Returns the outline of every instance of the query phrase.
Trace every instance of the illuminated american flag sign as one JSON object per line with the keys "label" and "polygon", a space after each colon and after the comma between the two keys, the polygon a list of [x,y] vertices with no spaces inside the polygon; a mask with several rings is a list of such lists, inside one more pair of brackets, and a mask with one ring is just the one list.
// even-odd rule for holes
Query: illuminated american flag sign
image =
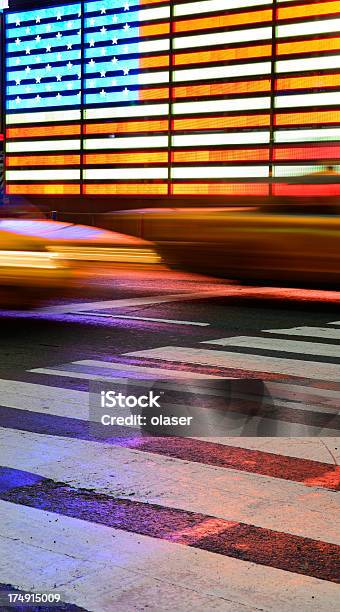
{"label": "illuminated american flag sign", "polygon": [[[322,171],[325,163],[338,160],[340,155],[340,87],[339,0],[190,0],[80,0],[46,8],[26,11],[6,12],[6,166],[7,193],[145,196],[243,196],[340,194],[340,185],[303,185],[304,175]],[[287,178],[301,176],[301,186],[298,180],[287,186]]]}

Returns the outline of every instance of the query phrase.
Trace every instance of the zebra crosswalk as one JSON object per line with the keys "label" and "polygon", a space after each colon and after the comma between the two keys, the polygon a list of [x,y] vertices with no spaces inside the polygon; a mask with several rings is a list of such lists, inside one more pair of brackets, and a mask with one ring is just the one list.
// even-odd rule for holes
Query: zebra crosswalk
{"label": "zebra crosswalk", "polygon": [[[283,610],[333,611],[339,607],[339,528],[338,493],[340,481],[338,438],[340,359],[335,342],[339,331],[329,325],[321,328],[304,327],[280,330],[265,330],[258,335],[212,338],[192,347],[168,346],[124,353],[115,360],[88,359],[31,369],[22,381],[0,379],[1,428],[0,433],[1,477],[0,502],[0,593],[6,589],[60,593],[66,608],[98,611],[123,610],[220,610],[234,612]],[[260,409],[269,412],[262,420],[277,422],[276,435],[165,438],[133,433],[125,438],[100,439],[91,434],[87,384],[99,380],[107,382],[133,378],[137,385],[150,378],[167,381],[170,388],[190,380],[195,395],[218,395],[218,381],[223,378],[235,392],[235,412],[247,415],[257,401],[256,386],[240,387],[239,380],[254,378],[264,383]],[[210,381],[208,392],[202,384],[203,378]]]}

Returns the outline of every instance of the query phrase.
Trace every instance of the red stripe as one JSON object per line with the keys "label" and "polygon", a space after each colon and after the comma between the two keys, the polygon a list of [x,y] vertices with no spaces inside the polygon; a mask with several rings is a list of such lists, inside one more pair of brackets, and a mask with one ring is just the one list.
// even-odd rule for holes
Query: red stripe
{"label": "red stripe", "polygon": [[[273,195],[278,196],[285,196],[308,197],[319,197],[340,196],[340,184],[332,183],[327,184],[279,184],[273,185]],[[326,181],[328,176],[325,176],[324,179]]]}

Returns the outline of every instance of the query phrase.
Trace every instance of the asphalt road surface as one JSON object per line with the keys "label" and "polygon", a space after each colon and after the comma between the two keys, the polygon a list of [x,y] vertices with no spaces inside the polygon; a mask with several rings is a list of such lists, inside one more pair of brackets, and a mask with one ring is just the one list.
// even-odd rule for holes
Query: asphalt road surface
{"label": "asphalt road surface", "polygon": [[[0,311],[1,354],[0,373],[1,436],[0,539],[0,609],[8,605],[8,594],[39,593],[60,594],[59,610],[118,610],[183,611],[220,610],[234,612],[263,611],[332,611],[339,608],[339,490],[340,324],[340,293],[314,290],[250,287],[161,270],[118,270],[115,274],[102,267],[90,287],[33,311]],[[142,389],[145,381],[166,381],[181,411],[188,387],[208,415],[217,414],[213,402],[227,390],[231,419],[228,430],[201,430],[198,435],[161,437],[134,429],[123,435],[101,436],[91,422],[88,389],[92,384],[124,385],[126,381]]]}

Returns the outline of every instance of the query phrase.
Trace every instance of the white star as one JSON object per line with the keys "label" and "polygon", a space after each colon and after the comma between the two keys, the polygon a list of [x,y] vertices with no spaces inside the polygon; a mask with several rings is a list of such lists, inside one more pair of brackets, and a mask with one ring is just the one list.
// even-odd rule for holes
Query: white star
{"label": "white star", "polygon": [[103,26],[100,31],[101,31],[102,34],[105,34],[107,30],[105,27],[106,26]]}
{"label": "white star", "polygon": [[129,91],[126,87],[123,91],[124,95],[128,95]]}
{"label": "white star", "polygon": [[15,101],[16,101],[16,104],[19,104],[21,101],[21,99],[18,95]]}
{"label": "white star", "polygon": [[62,33],[60,32],[59,31],[56,35],[56,38],[59,39],[62,37]]}
{"label": "white star", "polygon": [[26,92],[29,93],[31,92],[31,87],[30,86],[26,86],[25,89]]}
{"label": "white star", "polygon": [[129,28],[130,30],[130,28],[129,24],[126,23],[123,27],[123,28],[126,32]]}
{"label": "white star", "polygon": [[102,89],[100,93],[101,96],[106,96],[106,93],[104,89]]}
{"label": "white star", "polygon": [[51,67],[49,63],[47,66],[46,64],[46,69],[47,71],[51,71]]}
{"label": "white star", "polygon": [[106,55],[106,49],[104,46],[101,50],[101,55],[104,56]]}
{"label": "white star", "polygon": [[102,78],[104,78],[106,75],[106,71],[104,70],[100,72]]}
{"label": "white star", "polygon": [[52,45],[48,45],[46,48],[46,52],[50,52],[52,47],[50,46]]}
{"label": "white star", "polygon": [[119,62],[120,61],[116,58],[118,57],[113,57],[111,61],[114,65],[115,64]]}
{"label": "white star", "polygon": [[81,29],[79,29],[77,33],[77,34],[80,38],[81,34]]}
{"label": "white star", "polygon": [[17,38],[16,38],[15,42],[18,47],[21,43],[21,39]]}
{"label": "white star", "polygon": [[41,57],[40,56],[36,56],[35,61],[36,63],[40,63],[41,61]]}
{"label": "white star", "polygon": [[95,24],[95,20],[96,19],[92,18],[90,20],[90,25],[93,27]]}
{"label": "white star", "polygon": [[28,66],[26,66],[25,70],[26,72],[30,72],[31,70],[32,69]]}
{"label": "white star", "polygon": [[35,39],[38,43],[39,42],[41,41],[41,36],[39,35],[37,35]]}
{"label": "white star", "polygon": [[62,60],[62,55],[59,51],[57,54],[57,60],[60,61]]}
{"label": "white star", "polygon": [[18,18],[16,21],[16,25],[18,28],[21,24],[20,20]]}
{"label": "white star", "polygon": [[130,8],[128,3],[127,1],[124,5],[124,11],[128,11]]}
{"label": "white star", "polygon": [[124,75],[128,75],[129,73],[129,68],[124,68],[123,71]]}
{"label": "white star", "polygon": [[30,27],[26,27],[26,34],[30,34],[31,30],[31,28]]}
{"label": "white star", "polygon": [[73,64],[69,61],[67,65],[67,66],[69,70],[73,67]]}
{"label": "white star", "polygon": [[36,83],[38,84],[39,82],[39,85],[41,81],[41,77],[37,76],[36,79]]}
{"label": "white star", "polygon": [[112,40],[112,45],[113,45],[117,44],[118,40],[115,36]]}
{"label": "white star", "polygon": [[59,75],[56,75],[56,79],[57,81],[61,81],[62,78],[61,75],[57,74]]}
{"label": "white star", "polygon": [[40,95],[38,94],[35,99],[37,99],[35,100],[39,103],[41,99]]}
{"label": "white star", "polygon": [[78,79],[81,79],[81,73],[78,73]]}
{"label": "white star", "polygon": [[82,14],[82,13],[81,9],[78,13],[78,18],[81,18]]}
{"label": "white star", "polygon": [[93,58],[89,61],[89,65],[92,66],[96,65],[95,64],[95,62]]}
{"label": "white star", "polygon": [[26,55],[29,55],[30,53],[30,49],[28,46],[25,51]]}
{"label": "white star", "polygon": [[21,83],[21,79],[16,79],[16,85],[18,85],[18,87]]}
{"label": "white star", "polygon": [[51,30],[51,25],[49,24],[47,24],[45,30],[46,28],[46,32],[50,32]]}
{"label": "white star", "polygon": [[68,43],[67,46],[67,50],[72,50],[72,43]]}
{"label": "white star", "polygon": [[36,24],[40,23],[41,19],[39,15],[36,17]]}
{"label": "white star", "polygon": [[62,13],[58,12],[56,18],[58,19],[56,20],[61,20],[61,14]]}
{"label": "white star", "polygon": [[56,96],[58,100],[59,99],[62,97],[59,91]]}
{"label": "white star", "polygon": [[101,10],[101,14],[104,15],[102,14],[106,14],[106,8],[103,7]]}
{"label": "white star", "polygon": [[90,47],[94,47],[95,43],[95,42],[92,38],[89,42]]}

